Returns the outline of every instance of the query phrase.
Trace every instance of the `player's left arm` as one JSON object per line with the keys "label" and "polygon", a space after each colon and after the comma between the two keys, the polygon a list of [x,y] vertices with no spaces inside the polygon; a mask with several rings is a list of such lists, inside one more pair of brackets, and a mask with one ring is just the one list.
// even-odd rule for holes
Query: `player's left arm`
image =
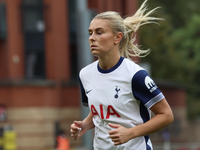
{"label": "player's left arm", "polygon": [[133,128],[130,128],[131,134],[131,139],[136,137],[149,135],[157,132],[173,122],[174,119],[172,111],[165,98],[163,99],[154,105],[150,108],[153,113],[154,111],[155,116],[145,123],[137,126]]}
{"label": "player's left arm", "polygon": [[170,107],[165,98],[164,99],[152,106],[150,109],[155,115],[151,120],[148,120],[152,122],[153,123],[150,125],[154,126],[150,130],[152,131],[148,133],[150,134],[154,134],[153,133],[157,132],[173,122],[174,120],[173,112],[172,111]]}
{"label": "player's left arm", "polygon": [[155,116],[151,119],[145,123],[132,128],[130,128],[128,129],[120,125],[116,124],[108,124],[112,127],[116,129],[109,131],[110,137],[116,146],[127,142],[132,139],[137,137],[149,135],[157,132],[162,129],[168,125],[173,122],[173,115],[172,111],[167,102],[165,98],[163,99],[154,105],[150,108],[155,114]]}

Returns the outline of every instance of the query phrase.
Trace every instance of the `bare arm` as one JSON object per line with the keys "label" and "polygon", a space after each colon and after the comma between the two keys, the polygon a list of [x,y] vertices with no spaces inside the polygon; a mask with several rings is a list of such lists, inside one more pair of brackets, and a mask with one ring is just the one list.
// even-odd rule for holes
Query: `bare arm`
{"label": "bare arm", "polygon": [[74,122],[71,126],[71,131],[70,129],[71,137],[75,140],[83,135],[89,130],[93,128],[94,128],[93,120],[93,116],[91,112],[90,112],[86,118],[82,121],[74,121]]}
{"label": "bare arm", "polygon": [[147,122],[136,127],[129,130],[133,130],[132,138],[142,136],[149,135],[157,132],[162,129],[168,125],[173,122],[174,118],[173,119],[173,114],[170,107],[167,102],[166,99],[164,99],[162,100],[150,108],[155,115],[154,117]]}
{"label": "bare arm", "polygon": [[111,127],[116,128],[116,129],[109,131],[110,137],[116,146],[117,145],[122,144],[128,142],[129,140],[137,137],[149,135],[159,131],[168,125],[173,122],[173,114],[170,107],[167,102],[166,99],[163,99],[150,108],[155,114],[155,116],[151,119],[145,123],[129,129],[122,127],[124,126],[114,124],[110,124]]}
{"label": "bare arm", "polygon": [[83,120],[84,124],[87,126],[87,130],[89,130],[95,127],[93,121],[93,116],[91,112],[90,112],[87,117]]}

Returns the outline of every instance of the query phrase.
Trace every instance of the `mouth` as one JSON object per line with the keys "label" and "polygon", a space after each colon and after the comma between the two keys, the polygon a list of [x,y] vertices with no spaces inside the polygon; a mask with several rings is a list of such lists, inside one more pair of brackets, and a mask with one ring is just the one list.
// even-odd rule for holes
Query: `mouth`
{"label": "mouth", "polygon": [[92,45],[91,44],[90,48],[93,49],[97,47],[98,46]]}

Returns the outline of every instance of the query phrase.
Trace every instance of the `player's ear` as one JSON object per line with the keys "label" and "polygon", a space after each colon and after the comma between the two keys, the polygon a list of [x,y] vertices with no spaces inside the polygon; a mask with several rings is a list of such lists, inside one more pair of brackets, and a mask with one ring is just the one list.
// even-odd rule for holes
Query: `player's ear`
{"label": "player's ear", "polygon": [[115,45],[119,43],[120,43],[121,39],[122,41],[123,36],[122,32],[118,32],[115,36],[114,43]]}

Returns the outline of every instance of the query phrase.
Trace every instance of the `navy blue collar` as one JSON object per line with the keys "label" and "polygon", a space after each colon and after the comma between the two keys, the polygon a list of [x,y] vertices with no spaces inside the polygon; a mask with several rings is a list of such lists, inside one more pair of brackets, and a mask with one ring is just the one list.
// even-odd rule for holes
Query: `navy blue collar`
{"label": "navy blue collar", "polygon": [[99,72],[104,73],[109,73],[113,71],[119,67],[124,59],[125,58],[121,56],[119,60],[116,65],[111,68],[107,70],[101,69],[99,65],[99,62],[97,66]]}

